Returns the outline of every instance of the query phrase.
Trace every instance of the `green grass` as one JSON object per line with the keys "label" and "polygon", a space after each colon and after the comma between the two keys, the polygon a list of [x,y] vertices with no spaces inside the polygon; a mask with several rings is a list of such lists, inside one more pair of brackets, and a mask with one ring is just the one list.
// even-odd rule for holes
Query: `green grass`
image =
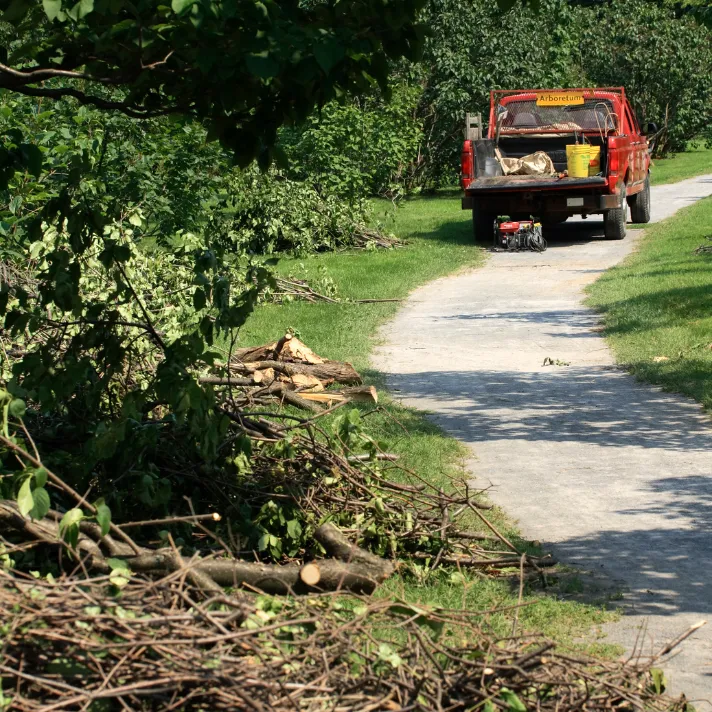
{"label": "green grass", "polygon": [[[283,259],[277,268],[280,273],[314,278],[322,267],[334,282],[341,298],[403,299],[419,285],[466,267],[477,267],[485,261],[485,251],[472,244],[470,214],[460,210],[459,192],[451,191],[436,197],[411,200],[396,210],[386,201],[376,201],[377,218],[409,244],[406,248],[388,251],[326,254],[300,259]],[[241,344],[254,344],[272,341],[291,328],[319,354],[334,359],[351,361],[369,381],[383,388],[383,376],[370,368],[369,356],[378,338],[378,328],[396,313],[399,303],[359,305],[294,302],[286,305],[267,305],[258,309],[241,331]],[[549,588],[543,591],[537,583],[527,584],[524,601],[529,604],[520,611],[520,628],[543,632],[564,644],[580,644],[585,638],[587,650],[609,655],[619,652],[616,647],[592,639],[591,630],[615,617],[608,605],[617,599],[616,592],[598,591],[586,578],[562,568],[552,573]],[[464,474],[464,447],[430,423],[422,412],[396,404],[381,389],[382,409],[368,416],[370,431],[386,444],[388,450],[401,456],[400,464],[417,471],[438,486],[447,487],[452,477]],[[646,275],[637,274],[638,261],[604,276],[594,287],[591,298],[603,309],[605,303],[616,350],[623,349],[641,324],[653,321],[660,305],[648,301],[659,274],[670,275],[671,271],[687,272],[687,263],[703,266],[706,277],[712,280],[712,258],[691,257],[690,251],[703,240],[698,231],[670,257],[661,242],[656,248],[664,251]],[[400,597],[414,603],[451,607],[463,605],[478,611],[515,604],[517,576],[495,580],[470,573],[465,579],[447,570],[421,580],[413,576],[391,578],[379,591],[378,595]],[[656,162],[652,183],[672,182],[710,171],[712,151],[696,148],[674,158]],[[491,511],[492,520],[523,547],[535,548],[521,540],[503,512]],[[489,617],[494,630],[506,635],[511,627],[511,611]],[[648,232],[643,248],[655,242],[661,224]],[[636,315],[630,315],[632,303],[626,297],[641,290],[635,305]],[[639,343],[658,353],[644,333]],[[667,365],[655,364],[656,374],[674,367]],[[696,350],[695,355],[707,358],[712,352]],[[702,342],[695,336],[685,340],[685,344]],[[701,335],[711,325],[707,321],[699,329]],[[712,297],[699,296],[707,305]],[[616,337],[614,319],[621,330]],[[690,228],[699,224],[691,217]],[[632,259],[646,261],[640,255]],[[674,303],[674,294],[667,301]]]}
{"label": "green grass", "polygon": [[[486,252],[472,243],[470,214],[460,210],[460,198],[450,193],[433,198],[412,199],[396,211],[387,201],[376,202],[377,217],[402,239],[409,241],[406,248],[382,251],[330,254],[281,261],[278,271],[315,276],[323,265],[342,298],[404,299],[416,286],[463,268],[482,265]],[[260,306],[241,331],[241,344],[257,344],[274,340],[291,327],[316,352],[328,358],[351,361],[369,381],[383,388],[383,377],[369,366],[369,355],[378,338],[378,328],[397,311],[399,303],[361,304],[296,303]],[[380,390],[382,408],[366,416],[369,429],[389,450],[400,455],[399,464],[418,472],[436,486],[448,487],[453,477],[464,475],[465,449],[432,424],[422,412],[401,406]],[[605,606],[605,594],[599,594],[582,585],[574,592],[568,584],[560,586],[555,572],[546,591],[537,583],[527,584],[525,602],[532,603],[521,610],[519,627],[542,632],[571,645],[588,634],[592,627],[615,617]],[[446,570],[422,577],[414,575],[392,577],[376,595],[400,597],[413,603],[482,610],[513,605],[517,601],[518,574],[494,580],[472,572],[464,577]],[[530,543],[522,541],[503,513],[492,509],[487,515],[512,538],[530,551],[536,550]],[[495,630],[507,636],[511,628],[511,612],[492,615],[489,620]],[[599,645],[598,652],[610,653],[614,649]],[[594,606],[576,601],[596,599]]]}
{"label": "green grass", "polygon": [[673,157],[664,159],[654,159],[651,171],[651,184],[656,185],[673,183],[696,176],[712,172],[712,148],[707,148],[701,143],[691,143],[687,151],[677,154]]}
{"label": "green grass", "polygon": [[695,255],[693,250],[702,244],[712,245],[704,238],[712,233],[712,198],[707,198],[672,217],[647,229],[638,250],[620,265],[608,271],[588,289],[588,303],[603,313],[605,328],[617,360],[628,367],[637,377],[662,386],[667,390],[687,394],[703,404],[706,409],[712,409],[712,266],[712,254]]}
{"label": "green grass", "polygon": [[[470,213],[460,210],[460,196],[416,199],[396,209],[387,201],[376,201],[376,217],[401,238],[408,241],[408,247],[402,249],[323,254],[299,259],[283,259],[277,267],[280,274],[315,275],[321,265],[338,287],[338,296],[345,299],[403,299],[417,286],[463,267],[473,267],[483,263],[485,251],[473,244]],[[351,361],[359,369],[367,368],[369,354],[375,340],[377,327],[398,311],[399,303],[357,304],[311,304],[303,302],[294,302],[289,304],[264,306],[243,328],[240,335],[242,343],[261,343],[273,339],[290,327],[297,329],[305,342],[318,353],[331,359]]]}

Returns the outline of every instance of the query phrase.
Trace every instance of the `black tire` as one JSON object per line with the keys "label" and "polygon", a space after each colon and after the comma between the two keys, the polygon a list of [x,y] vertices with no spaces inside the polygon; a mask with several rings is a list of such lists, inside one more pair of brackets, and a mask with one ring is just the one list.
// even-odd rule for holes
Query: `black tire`
{"label": "black tire", "polygon": [[611,209],[604,213],[604,234],[607,239],[618,240],[625,238],[626,234],[626,223],[628,208],[625,197],[625,184],[623,184],[619,190],[619,208]]}
{"label": "black tire", "polygon": [[643,190],[631,197],[630,203],[631,219],[633,223],[642,224],[646,224],[650,222],[651,215],[650,210],[650,183],[649,174],[647,174]]}
{"label": "black tire", "polygon": [[491,244],[494,238],[494,222],[496,218],[495,214],[487,211],[484,207],[476,202],[472,210],[473,232],[475,241],[482,243]]}

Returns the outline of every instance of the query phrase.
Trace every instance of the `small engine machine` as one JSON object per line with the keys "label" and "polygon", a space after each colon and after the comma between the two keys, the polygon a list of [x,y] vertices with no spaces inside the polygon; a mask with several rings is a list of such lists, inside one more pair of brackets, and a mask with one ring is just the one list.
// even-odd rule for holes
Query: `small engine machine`
{"label": "small engine machine", "polygon": [[527,250],[541,252],[546,250],[547,244],[543,236],[541,223],[534,216],[530,220],[516,221],[511,221],[509,216],[498,216],[494,224],[494,245],[495,249],[511,251],[518,251]]}

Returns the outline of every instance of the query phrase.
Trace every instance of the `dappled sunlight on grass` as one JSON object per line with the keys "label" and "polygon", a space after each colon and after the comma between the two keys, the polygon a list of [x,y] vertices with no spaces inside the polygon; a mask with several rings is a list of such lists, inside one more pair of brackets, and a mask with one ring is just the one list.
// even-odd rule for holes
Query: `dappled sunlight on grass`
{"label": "dappled sunlight on grass", "polygon": [[589,304],[603,313],[606,330],[618,361],[630,368],[638,377],[660,385],[667,389],[691,396],[708,408],[712,408],[712,254],[695,254],[695,249],[702,244],[712,245],[705,238],[712,235],[712,199],[707,198],[681,212],[677,216],[650,227],[646,232],[639,249],[622,264],[603,275],[589,290]]}

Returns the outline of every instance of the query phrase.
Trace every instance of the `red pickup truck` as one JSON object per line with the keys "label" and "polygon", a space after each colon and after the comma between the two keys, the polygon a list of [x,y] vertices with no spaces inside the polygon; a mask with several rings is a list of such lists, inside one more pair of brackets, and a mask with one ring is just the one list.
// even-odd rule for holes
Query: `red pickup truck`
{"label": "red pickup truck", "polygon": [[[489,123],[487,137],[482,139],[478,128],[471,128],[469,119],[462,154],[461,184],[465,194],[461,207],[472,210],[475,237],[484,241],[492,235],[495,217],[506,214],[515,219],[537,216],[544,225],[560,223],[573,215],[603,214],[605,237],[613,239],[625,238],[628,206],[634,223],[647,223],[650,218],[650,191],[649,172],[651,148],[647,137],[658,129],[650,123],[642,133],[623,87],[614,88],[497,90],[491,92]],[[600,148],[600,164],[594,165],[586,177],[570,177],[567,173],[567,146],[585,143]],[[502,165],[509,165],[505,158],[521,158],[542,151],[551,159],[547,175],[503,175]]]}

